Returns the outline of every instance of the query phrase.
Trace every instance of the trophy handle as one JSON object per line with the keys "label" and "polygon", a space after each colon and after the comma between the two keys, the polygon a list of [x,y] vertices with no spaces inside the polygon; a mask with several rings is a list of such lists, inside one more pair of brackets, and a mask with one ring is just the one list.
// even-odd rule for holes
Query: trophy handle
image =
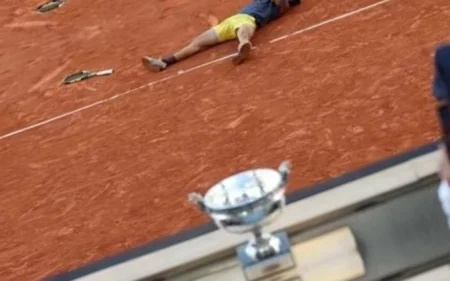
{"label": "trophy handle", "polygon": [[281,163],[278,169],[282,177],[283,185],[287,183],[289,175],[290,175],[292,169],[292,165],[290,161],[286,160]]}
{"label": "trophy handle", "polygon": [[187,195],[190,202],[196,205],[201,211],[205,211],[206,210],[206,206],[204,202],[203,197],[198,193],[191,193]]}

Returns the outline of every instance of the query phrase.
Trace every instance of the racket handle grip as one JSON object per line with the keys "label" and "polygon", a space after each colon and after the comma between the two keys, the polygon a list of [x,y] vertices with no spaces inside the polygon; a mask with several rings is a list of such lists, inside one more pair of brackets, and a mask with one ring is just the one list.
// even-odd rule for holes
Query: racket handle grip
{"label": "racket handle grip", "polygon": [[113,69],[107,69],[109,70],[105,70],[97,72],[96,75],[97,76],[109,75],[113,73]]}

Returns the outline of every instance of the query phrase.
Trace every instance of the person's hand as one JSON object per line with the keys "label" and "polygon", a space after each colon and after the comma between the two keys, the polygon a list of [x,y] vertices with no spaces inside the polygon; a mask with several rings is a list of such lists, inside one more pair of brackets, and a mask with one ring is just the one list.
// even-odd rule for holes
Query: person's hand
{"label": "person's hand", "polygon": [[441,145],[439,150],[440,152],[440,156],[439,171],[439,175],[441,179],[446,181],[450,183],[450,162],[447,153],[446,148],[442,145]]}
{"label": "person's hand", "polygon": [[219,20],[215,15],[211,14],[203,14],[203,13],[198,16],[200,17],[207,22],[208,22],[209,27],[211,27],[211,28],[219,24]]}

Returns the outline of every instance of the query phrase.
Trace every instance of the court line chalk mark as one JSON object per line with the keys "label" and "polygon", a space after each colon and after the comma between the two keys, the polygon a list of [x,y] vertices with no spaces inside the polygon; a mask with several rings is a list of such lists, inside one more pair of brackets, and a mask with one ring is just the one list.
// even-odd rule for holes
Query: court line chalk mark
{"label": "court line chalk mark", "polygon": [[[76,109],[42,121],[22,128],[0,136],[0,140],[2,140],[28,131],[45,125],[64,118],[94,107],[111,101],[118,98],[140,90],[175,78],[194,71],[217,63],[233,57],[236,53],[230,54],[190,68],[185,70],[181,70],[174,74],[168,76],[164,78],[153,81],[140,86],[115,95],[110,97]],[[319,23],[310,26],[296,31],[289,34],[278,37],[269,41],[268,44],[274,43],[311,30],[316,29],[322,26],[338,21],[377,7],[392,1],[394,0],[383,0],[367,6],[366,6]]]}

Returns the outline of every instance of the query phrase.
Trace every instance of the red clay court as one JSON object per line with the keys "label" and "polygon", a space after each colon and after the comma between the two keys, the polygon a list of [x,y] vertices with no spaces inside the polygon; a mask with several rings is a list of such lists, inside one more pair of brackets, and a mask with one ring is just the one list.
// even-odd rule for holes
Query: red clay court
{"label": "red clay court", "polygon": [[[218,180],[238,170],[264,166],[276,167],[285,158],[293,159],[294,169],[291,190],[319,182],[437,139],[438,134],[430,88],[433,50],[438,43],[450,39],[450,2],[446,0],[425,1],[421,0],[305,0],[303,5],[261,31],[255,39],[256,50],[251,61],[236,68],[224,57],[234,52],[236,45],[232,43],[212,49],[159,74],[148,73],[140,64],[141,55],[163,55],[180,46],[209,25],[205,17],[211,14],[221,19],[235,12],[248,1],[242,0],[212,2],[208,0],[112,1],[69,1],[59,10],[43,15],[32,10],[41,2],[36,0],[9,1],[1,7],[0,54],[0,156],[2,160],[0,198],[0,273],[3,280],[34,280],[79,266],[203,223],[208,219],[189,204],[185,197],[192,191],[203,192]],[[64,76],[78,70],[114,68],[116,74],[66,87],[60,85]]]}

